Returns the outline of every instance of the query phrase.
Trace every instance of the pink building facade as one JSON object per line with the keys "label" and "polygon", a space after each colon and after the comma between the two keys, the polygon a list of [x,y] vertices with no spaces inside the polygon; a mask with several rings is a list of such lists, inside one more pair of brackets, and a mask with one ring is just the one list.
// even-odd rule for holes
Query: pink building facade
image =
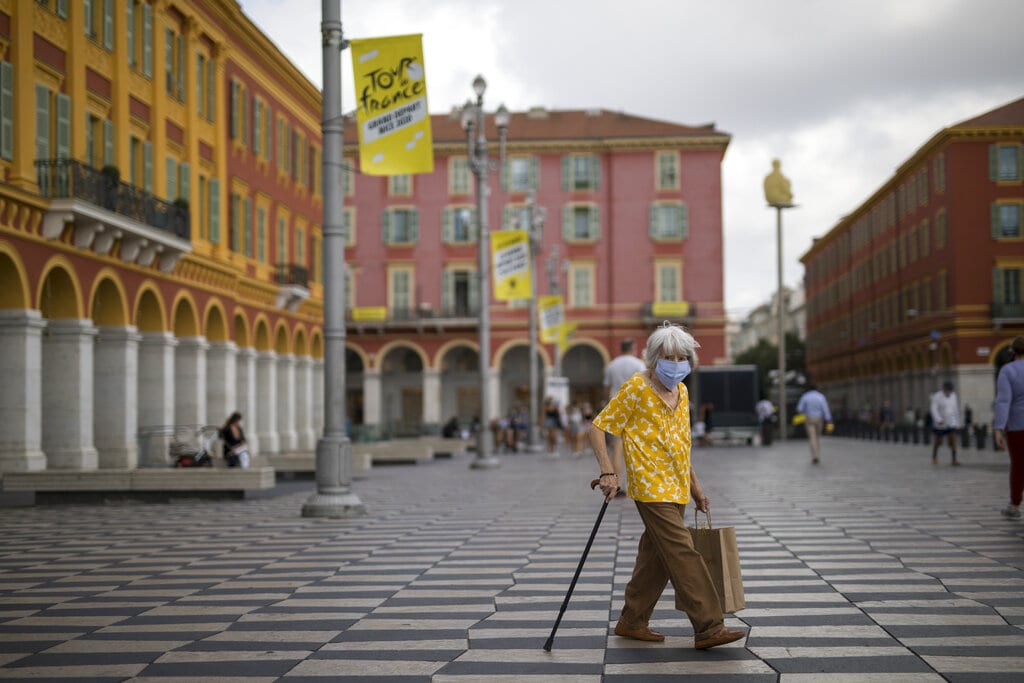
{"label": "pink building facade", "polygon": [[[542,381],[559,373],[568,380],[571,401],[603,405],[602,368],[618,353],[621,339],[633,337],[641,350],[650,331],[665,319],[686,325],[701,343],[701,363],[722,362],[727,356],[724,313],[721,163],[730,138],[712,126],[691,127],[602,110],[550,111],[536,109],[511,116],[504,164],[498,164],[498,133],[488,116],[487,135],[495,168],[489,177],[488,230],[527,228],[530,198],[546,211],[537,257],[537,294],[562,294],[567,321],[578,325],[562,354],[549,344],[538,345]],[[491,330],[488,377],[481,383],[478,368],[477,222],[474,179],[468,165],[465,137],[457,116],[432,116],[436,158],[433,174],[379,178],[358,173],[354,120],[346,125],[345,214],[346,218],[347,406],[356,439],[434,431],[453,416],[466,427],[477,417],[488,421],[529,404],[528,302],[487,301]],[[489,394],[493,415],[479,416],[481,385]]]}

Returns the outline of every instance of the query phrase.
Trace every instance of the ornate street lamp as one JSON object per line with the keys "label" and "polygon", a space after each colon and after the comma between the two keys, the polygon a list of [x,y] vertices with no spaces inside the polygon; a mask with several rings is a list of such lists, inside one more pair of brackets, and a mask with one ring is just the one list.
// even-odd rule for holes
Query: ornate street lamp
{"label": "ornate street lamp", "polygon": [[786,297],[783,288],[782,211],[795,207],[789,179],[782,174],[780,161],[776,159],[772,162],[773,170],[764,180],[764,191],[766,200],[769,206],[776,209],[777,216],[776,225],[777,249],[777,303],[779,386],[779,412],[780,428],[779,441],[785,441],[787,428],[785,337],[785,317]]}
{"label": "ornate street lamp", "polygon": [[[461,112],[461,123],[467,135],[467,154],[471,170],[476,180],[476,193],[478,241],[478,266],[479,320],[480,426],[477,437],[477,454],[470,466],[474,468],[494,468],[499,466],[499,461],[494,455],[493,435],[490,429],[491,411],[488,381],[490,370],[489,287],[489,238],[487,214],[488,176],[492,168],[488,155],[487,142],[484,126],[485,120],[483,97],[487,84],[483,77],[478,75],[471,84],[477,101],[467,100]],[[510,112],[501,104],[494,116],[500,140],[499,166],[504,162],[506,134],[510,118]]]}

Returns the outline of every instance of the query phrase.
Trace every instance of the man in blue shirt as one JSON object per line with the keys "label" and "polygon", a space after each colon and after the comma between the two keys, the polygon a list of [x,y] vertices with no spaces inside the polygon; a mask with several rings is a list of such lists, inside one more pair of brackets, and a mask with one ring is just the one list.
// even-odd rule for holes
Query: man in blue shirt
{"label": "man in blue shirt", "polygon": [[827,400],[816,388],[814,384],[808,384],[805,392],[800,398],[796,407],[796,413],[805,415],[805,427],[810,447],[813,464],[818,464],[820,460],[820,438],[823,428],[827,433],[831,433],[833,427],[832,418]]}

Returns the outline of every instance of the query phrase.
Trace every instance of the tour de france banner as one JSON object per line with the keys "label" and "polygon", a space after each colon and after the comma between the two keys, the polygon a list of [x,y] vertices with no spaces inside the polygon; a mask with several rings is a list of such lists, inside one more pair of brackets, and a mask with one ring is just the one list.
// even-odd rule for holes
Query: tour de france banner
{"label": "tour de france banner", "polygon": [[357,107],[357,117],[361,172],[370,175],[397,175],[433,172],[433,150],[422,47],[422,33],[391,37],[350,40]]}
{"label": "tour de france banner", "polygon": [[564,324],[564,311],[561,295],[546,295],[538,298],[538,311],[541,341],[545,343],[558,343]]}
{"label": "tour de france banner", "polygon": [[505,301],[520,299],[529,299],[531,294],[531,274],[528,232],[521,230],[504,230],[491,232],[491,242],[494,286],[494,299]]}

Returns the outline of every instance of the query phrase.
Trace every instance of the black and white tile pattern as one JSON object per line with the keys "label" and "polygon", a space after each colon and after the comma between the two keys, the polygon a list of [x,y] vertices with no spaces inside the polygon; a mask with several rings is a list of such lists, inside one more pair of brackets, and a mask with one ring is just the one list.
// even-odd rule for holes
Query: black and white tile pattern
{"label": "black and white tile pattern", "polygon": [[600,497],[586,486],[596,470],[593,461],[505,455],[500,470],[472,470],[466,458],[374,470],[354,484],[370,515],[353,520],[309,520],[298,514],[313,485],[289,483],[276,496],[250,501],[0,508],[0,680],[61,681],[378,681],[495,682],[760,681],[829,682],[1024,681],[1024,525],[998,515],[1008,491],[1005,454],[967,450],[962,467],[932,466],[927,448],[826,439],[822,466],[812,466],[803,441],[766,448],[713,448],[696,452],[697,468],[712,498],[715,525],[737,527],[748,606],[726,623],[751,630],[745,640],[702,653],[692,649],[692,631],[667,591],[651,623],[668,636],[662,644],[624,640],[611,634],[642,529],[633,504],[622,500],[611,503],[550,654],[542,649],[600,507]]}

